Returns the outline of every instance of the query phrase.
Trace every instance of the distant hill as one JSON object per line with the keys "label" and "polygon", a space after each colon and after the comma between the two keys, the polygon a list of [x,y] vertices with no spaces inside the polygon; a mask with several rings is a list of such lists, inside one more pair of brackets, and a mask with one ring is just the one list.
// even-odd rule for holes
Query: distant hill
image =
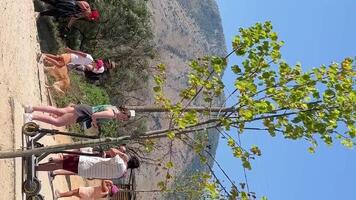
{"label": "distant hill", "polygon": [[[157,46],[158,55],[156,60],[151,64],[164,63],[167,67],[167,84],[165,90],[166,94],[173,99],[179,99],[178,92],[181,88],[185,87],[186,79],[188,72],[188,61],[194,59],[207,55],[218,55],[222,56],[226,55],[226,47],[218,8],[215,0],[172,0],[168,1],[156,0],[150,0],[148,3],[152,16],[153,32],[155,36],[154,40]],[[202,169],[205,167],[200,165],[199,160],[190,148],[180,142],[174,142],[172,146],[172,159],[175,165],[171,174],[177,178],[181,182],[178,177],[183,177],[198,169]],[[157,183],[165,178],[165,171],[153,165],[145,163],[141,168],[137,177],[137,187],[141,190],[148,190],[157,189]],[[149,129],[158,129],[167,127],[167,121],[164,114],[157,114],[151,116],[153,120],[148,120],[153,122],[149,124]],[[169,151],[169,141],[162,139],[155,143],[160,144],[159,149],[150,155],[153,158],[161,157]],[[214,156],[217,146],[219,137],[217,133],[209,134],[209,139],[210,151]],[[138,199],[175,199],[175,197],[169,196],[161,196],[161,194],[146,194],[138,194]],[[199,98],[193,103],[199,105],[203,101]],[[162,163],[166,163],[170,156],[166,156]],[[220,99],[216,99],[214,103],[219,104]],[[147,104],[153,103],[153,99],[151,98]],[[176,196],[176,199],[184,199],[184,197],[180,197]]]}

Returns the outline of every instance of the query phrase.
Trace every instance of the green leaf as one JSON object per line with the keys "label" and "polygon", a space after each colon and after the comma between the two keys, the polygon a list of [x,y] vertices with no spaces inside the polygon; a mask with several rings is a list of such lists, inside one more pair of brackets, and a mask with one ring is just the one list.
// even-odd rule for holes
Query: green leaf
{"label": "green leaf", "polygon": [[159,181],[157,185],[160,189],[160,190],[164,191],[168,189],[167,188],[165,182],[161,181],[160,182]]}
{"label": "green leaf", "polygon": [[308,150],[309,153],[315,153],[315,148],[313,147],[309,147]]}
{"label": "green leaf", "polygon": [[160,92],[161,91],[161,87],[160,86],[156,86],[153,88],[154,92]]}
{"label": "green leaf", "polygon": [[234,147],[233,150],[233,156],[237,158],[241,158],[243,154],[243,152],[241,148],[239,147]]}
{"label": "green leaf", "polygon": [[253,117],[253,111],[249,109],[240,109],[239,111],[239,115],[247,120],[251,120]]}
{"label": "green leaf", "polygon": [[234,139],[230,138],[228,140],[228,146],[232,147],[236,147],[234,146],[236,145]]}
{"label": "green leaf", "polygon": [[268,200],[267,197],[263,196],[262,195],[261,200]]}
{"label": "green leaf", "polygon": [[169,169],[173,168],[173,166],[174,166],[172,161],[170,161],[166,163],[166,168]]}
{"label": "green leaf", "polygon": [[249,200],[248,194],[246,192],[242,191],[241,194],[241,200]]}
{"label": "green leaf", "polygon": [[245,168],[251,170],[252,169],[251,166],[250,162],[246,159],[242,159],[244,169]]}
{"label": "green leaf", "polygon": [[261,156],[261,151],[257,146],[253,145],[250,150],[254,155]]}
{"label": "green leaf", "polygon": [[354,148],[353,147],[353,141],[350,139],[348,138],[341,141],[341,143],[346,147],[350,149]]}
{"label": "green leaf", "polygon": [[237,74],[241,73],[241,70],[238,65],[233,65],[231,68],[234,73]]}
{"label": "green leaf", "polygon": [[167,137],[172,140],[174,139],[175,135],[176,134],[172,131],[171,131],[167,133]]}

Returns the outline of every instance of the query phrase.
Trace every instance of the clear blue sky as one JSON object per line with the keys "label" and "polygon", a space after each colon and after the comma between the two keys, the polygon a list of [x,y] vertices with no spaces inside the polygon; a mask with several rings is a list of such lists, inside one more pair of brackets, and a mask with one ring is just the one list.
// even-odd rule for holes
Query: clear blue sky
{"label": "clear blue sky", "polygon": [[[344,57],[356,55],[356,0],[350,0],[225,0],[217,0],[221,15],[228,52],[231,52],[231,41],[239,27],[246,27],[258,22],[269,20],[273,23],[275,31],[279,32],[279,38],[286,42],[282,50],[282,56],[288,63],[293,64],[299,61],[306,70],[321,64],[328,64],[333,61],[339,61]],[[263,156],[252,162],[252,171],[247,172],[250,190],[256,192],[258,196],[267,196],[269,200],[326,200],[345,199],[349,200],[356,199],[356,150],[349,150],[340,145],[338,141],[331,147],[320,144],[315,154],[310,154],[307,150],[308,144],[304,141],[291,141],[278,137],[272,138],[266,133],[245,133],[241,138],[244,145],[256,144],[261,148]],[[238,159],[234,159],[224,140],[221,140],[217,151],[217,160],[222,164],[229,175],[238,183],[243,180],[241,164]],[[228,92],[233,90],[233,80],[229,73],[225,73],[224,79]],[[229,62],[231,66],[237,58],[232,58]],[[224,179],[219,171],[215,166],[215,171]]]}

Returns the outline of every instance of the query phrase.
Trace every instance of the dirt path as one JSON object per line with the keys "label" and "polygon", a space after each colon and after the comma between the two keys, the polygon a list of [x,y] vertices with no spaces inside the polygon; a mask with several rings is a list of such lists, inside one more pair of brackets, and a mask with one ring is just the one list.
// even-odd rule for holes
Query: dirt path
{"label": "dirt path", "polygon": [[[23,123],[23,112],[22,105],[30,104],[33,105],[48,105],[46,91],[44,87],[44,76],[42,66],[37,65],[36,54],[40,52],[39,45],[37,38],[37,32],[36,23],[34,15],[34,8],[32,0],[23,0],[19,1],[9,0],[1,0],[0,9],[0,64],[1,68],[0,77],[0,130],[0,151],[5,150],[9,150],[21,148],[22,144],[21,127]],[[21,159],[9,159],[5,160],[0,160],[0,200],[22,199],[22,166]],[[43,185],[41,192],[47,199],[52,199],[52,194],[46,173],[39,173]],[[62,177],[58,177],[54,182],[54,188],[64,191],[68,189],[67,181]],[[71,142],[65,138],[59,138],[47,137],[42,141],[46,144],[51,144],[59,142]],[[76,180],[72,180],[73,187],[83,184],[82,180],[77,178]]]}

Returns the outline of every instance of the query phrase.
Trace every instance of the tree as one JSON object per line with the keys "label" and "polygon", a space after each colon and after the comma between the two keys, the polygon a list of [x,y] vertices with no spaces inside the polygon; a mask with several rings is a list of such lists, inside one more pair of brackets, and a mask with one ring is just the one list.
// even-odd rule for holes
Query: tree
{"label": "tree", "polygon": [[[340,140],[342,144],[349,148],[353,147],[356,134],[355,122],[356,96],[354,85],[356,75],[352,58],[345,58],[340,64],[334,63],[327,66],[323,65],[308,72],[303,72],[300,63],[292,66],[283,60],[280,50],[284,43],[278,40],[277,33],[272,30],[272,26],[270,22],[256,24],[248,28],[239,30],[240,34],[235,37],[232,43],[233,51],[225,57],[219,57],[209,56],[195,60],[190,63],[191,71],[188,82],[188,87],[180,92],[181,100],[177,101],[166,98],[164,93],[165,73],[165,65],[157,65],[157,74],[154,78],[156,85],[153,89],[156,94],[156,103],[158,107],[162,107],[168,111],[171,121],[170,126],[165,129],[149,131],[140,135],[117,139],[117,141],[128,140],[134,140],[140,142],[166,136],[172,140],[181,140],[189,143],[197,154],[201,156],[202,162],[206,162],[206,150],[203,142],[194,140],[185,134],[212,129],[216,129],[226,136],[226,143],[233,151],[234,156],[241,160],[242,164],[245,169],[251,170],[250,159],[261,155],[261,151],[257,146],[243,147],[232,136],[225,132],[233,128],[237,128],[239,136],[246,130],[267,131],[272,137],[280,133],[287,139],[298,140],[303,139],[310,142],[309,152],[314,152],[319,142],[321,141],[330,146],[334,140]],[[223,93],[224,84],[221,80],[221,73],[232,73],[236,76],[234,84],[235,90],[228,95],[227,99],[234,95],[238,97],[238,101],[230,108],[219,113],[207,111],[200,115],[195,109],[187,109],[197,96],[201,94],[205,102],[211,105],[212,101]],[[232,190],[228,192],[224,185],[217,179],[210,175],[202,174],[200,178],[200,192],[209,198],[248,199],[254,198],[255,194],[246,189],[244,184],[238,185],[233,184]],[[228,57],[234,53],[243,61],[226,69]],[[169,190],[164,181],[159,184],[161,191]],[[169,161],[166,165],[168,169],[174,167],[173,162]],[[253,122],[261,122],[259,127],[249,125]],[[340,126],[344,128],[346,132],[341,132]],[[168,175],[166,179],[172,179]]]}

